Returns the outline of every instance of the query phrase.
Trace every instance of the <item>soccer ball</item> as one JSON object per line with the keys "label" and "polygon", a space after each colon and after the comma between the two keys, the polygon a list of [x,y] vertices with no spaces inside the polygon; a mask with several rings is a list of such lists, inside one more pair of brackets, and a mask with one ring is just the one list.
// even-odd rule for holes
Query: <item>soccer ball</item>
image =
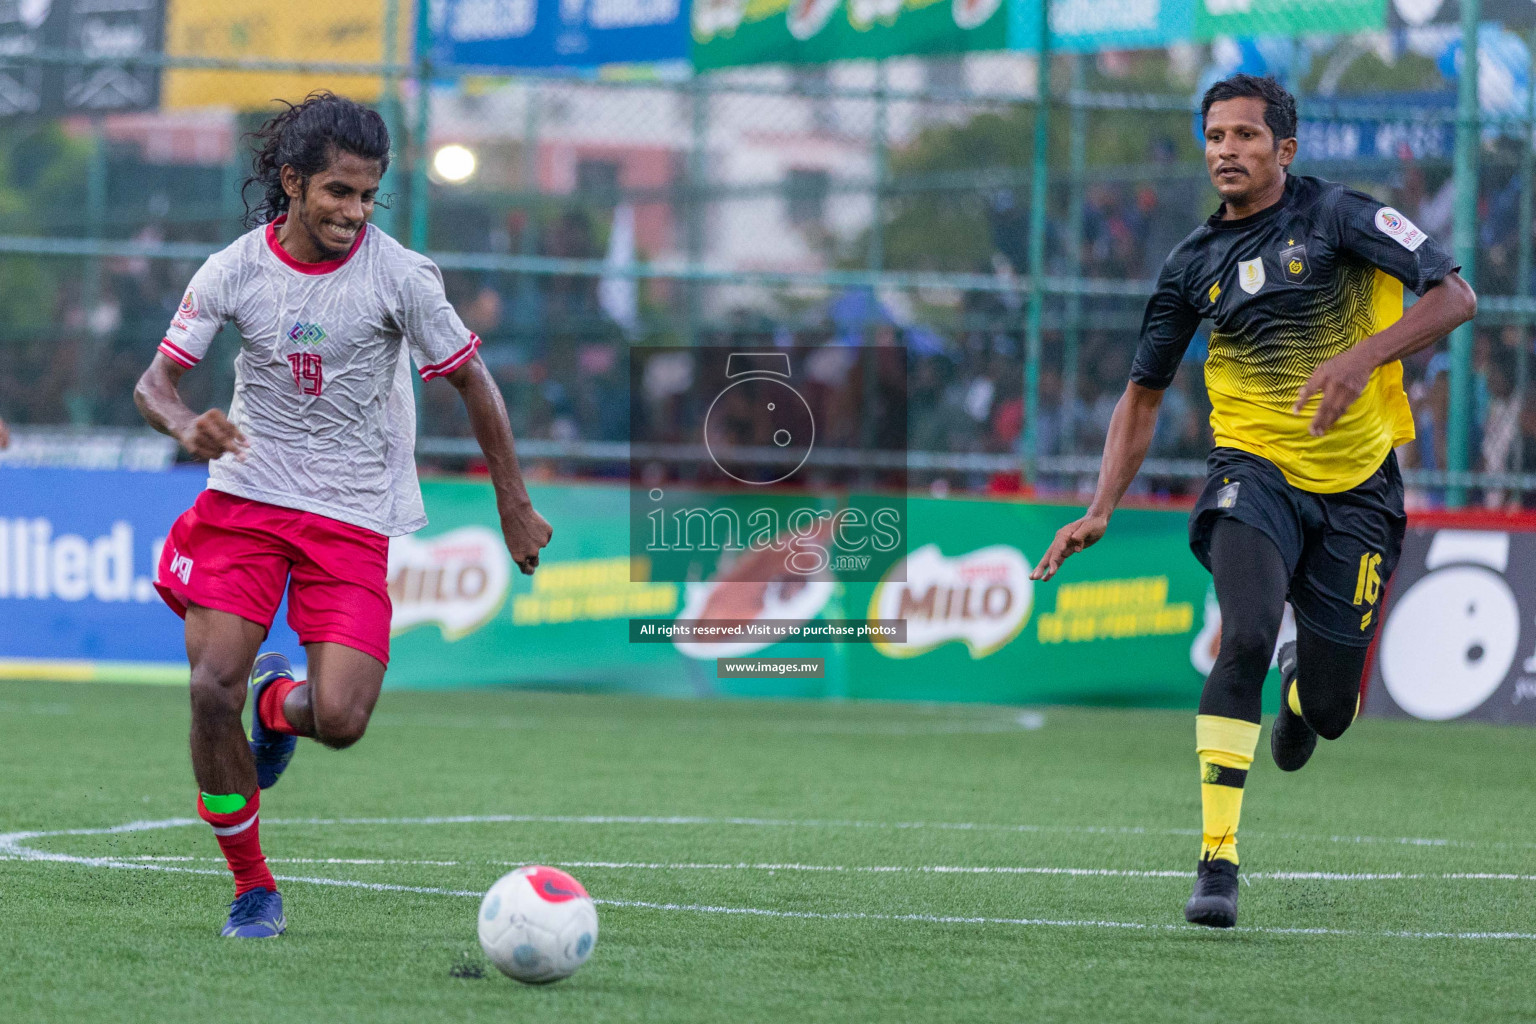
{"label": "soccer ball", "polygon": [[597,939],[598,924],[595,906],[582,885],[569,874],[550,867],[533,865],[518,868],[499,879],[483,897],[478,918],[478,937],[483,951],[496,967],[511,978],[529,984],[544,984],[571,976],[589,957]]}

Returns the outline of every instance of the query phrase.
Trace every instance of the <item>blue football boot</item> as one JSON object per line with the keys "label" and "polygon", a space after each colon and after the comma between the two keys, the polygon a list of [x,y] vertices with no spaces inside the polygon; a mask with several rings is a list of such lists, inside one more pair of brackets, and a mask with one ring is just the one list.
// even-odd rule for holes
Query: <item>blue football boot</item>
{"label": "blue football boot", "polygon": [[269,652],[258,656],[253,669],[250,684],[253,711],[250,744],[255,760],[259,788],[265,789],[274,785],[290,761],[296,747],[297,737],[268,729],[262,723],[259,711],[260,701],[265,689],[279,679],[293,679],[290,663],[285,654]]}
{"label": "blue football boot", "polygon": [[282,897],[278,892],[259,887],[250,890],[235,899],[231,905],[229,917],[221,932],[222,937],[251,938],[267,938],[280,936],[286,928]]}

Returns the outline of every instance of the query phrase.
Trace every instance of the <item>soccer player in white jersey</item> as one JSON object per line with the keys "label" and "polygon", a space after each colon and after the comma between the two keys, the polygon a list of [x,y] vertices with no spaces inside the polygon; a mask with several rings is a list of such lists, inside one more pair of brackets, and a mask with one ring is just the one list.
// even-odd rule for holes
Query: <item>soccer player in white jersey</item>
{"label": "soccer player in white jersey", "polygon": [[[341,749],[362,737],[380,690],[388,658],[391,603],[386,588],[388,540],[427,524],[414,465],[415,418],[410,363],[425,381],[442,376],[459,391],[490,470],[506,546],[523,573],[532,574],[553,531],[532,505],[520,473],[505,405],[477,350],[480,343],[447,302],[438,268],[368,223],[389,157],[389,132],[378,113],[329,93],[315,93],[262,127],[251,180],[264,194],[248,220],[257,227],[206,261],[194,277],[153,362],[136,386],[135,401],[149,423],[210,463],[208,490],[173,524],[154,583],[165,601],[184,618],[191,673],[191,752],[200,816],[210,823],[235,879],[236,893],[223,936],[276,937],[287,926],[282,901],[260,847],[257,818],[260,791],[276,783],[301,735]],[[199,362],[224,323],[235,323],[243,339],[230,411],[194,412],[177,393],[178,379]],[[308,655],[308,681],[296,681],[283,654],[258,654],[286,588],[289,619]],[[255,710],[249,743],[240,724],[249,679]]]}

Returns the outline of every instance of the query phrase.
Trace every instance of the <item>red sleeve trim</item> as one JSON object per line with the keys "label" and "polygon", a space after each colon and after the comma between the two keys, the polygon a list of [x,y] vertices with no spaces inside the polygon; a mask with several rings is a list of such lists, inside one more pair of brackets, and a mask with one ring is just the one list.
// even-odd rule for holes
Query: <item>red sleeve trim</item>
{"label": "red sleeve trim", "polygon": [[193,368],[199,360],[176,345],[166,338],[158,345],[158,350],[179,364],[187,368]]}
{"label": "red sleeve trim", "polygon": [[469,343],[445,360],[422,367],[419,372],[422,380],[426,381],[450,374],[469,360],[481,344],[481,339],[471,331]]}

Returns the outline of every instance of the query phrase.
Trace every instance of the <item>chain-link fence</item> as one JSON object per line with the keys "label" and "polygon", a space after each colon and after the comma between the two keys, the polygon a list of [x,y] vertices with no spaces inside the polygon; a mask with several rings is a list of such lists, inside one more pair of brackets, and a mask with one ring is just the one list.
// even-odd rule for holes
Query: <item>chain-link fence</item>
{"label": "chain-link fence", "polygon": [[[242,232],[241,183],[249,171],[248,133],[287,100],[324,86],[379,105],[394,129],[395,154],[377,223],[434,258],[506,396],[523,453],[538,473],[621,473],[628,420],[627,354],[631,345],[904,346],[909,356],[909,478],[919,488],[1079,493],[1091,487],[1111,410],[1125,382],[1149,285],[1167,252],[1215,207],[1193,115],[1195,96],[1227,56],[1219,45],[1052,60],[1042,311],[1036,364],[1028,366],[1035,57],[1004,53],[689,74],[666,67],[607,77],[490,73],[411,61],[414,8],[394,0],[338,0],[319,13],[292,2],[207,5],[167,0],[163,25],[133,48],[89,34],[0,49],[0,415],[17,425],[138,426],[131,392],[201,258]],[[1458,370],[1444,343],[1408,361],[1405,377],[1421,437],[1402,454],[1420,503],[1463,498],[1502,506],[1536,499],[1536,411],[1526,399],[1533,371],[1531,82],[1529,56],[1478,126],[1476,284],[1482,300],[1467,370]],[[1347,181],[1389,202],[1449,246],[1455,205],[1456,83],[1425,48],[1385,35],[1299,42],[1284,77],[1299,96],[1303,123],[1296,171]],[[1167,396],[1141,489],[1148,494],[1187,495],[1211,443],[1201,374],[1203,331]],[[422,388],[421,458],[460,469],[476,455],[458,396],[440,381]],[[227,402],[238,340],[228,329],[184,387],[192,405]],[[1452,420],[1454,375],[1467,378],[1464,461]],[[35,7],[0,0],[0,40]],[[53,80],[57,102],[20,103]],[[160,11],[158,0],[125,0],[121,6]],[[110,70],[94,93],[77,86]]]}

